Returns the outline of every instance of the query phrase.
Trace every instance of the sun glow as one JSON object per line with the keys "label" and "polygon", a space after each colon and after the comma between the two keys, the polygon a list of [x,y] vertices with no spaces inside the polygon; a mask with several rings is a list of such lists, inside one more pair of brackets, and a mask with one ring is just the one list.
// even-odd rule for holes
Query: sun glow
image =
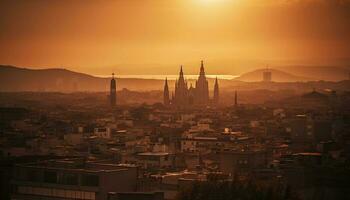
{"label": "sun glow", "polygon": [[228,0],[198,0],[199,2],[204,3],[218,3],[223,2]]}
{"label": "sun glow", "polygon": [[229,2],[228,0],[196,0],[198,4],[206,6],[211,6],[218,5]]}

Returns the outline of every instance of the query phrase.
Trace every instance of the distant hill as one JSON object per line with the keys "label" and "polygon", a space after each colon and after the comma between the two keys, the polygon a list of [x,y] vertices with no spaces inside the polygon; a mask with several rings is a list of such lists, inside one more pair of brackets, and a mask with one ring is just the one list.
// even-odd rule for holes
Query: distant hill
{"label": "distant hill", "polygon": [[[300,81],[304,82],[305,81],[309,81],[313,80],[312,78],[308,78],[300,76],[297,76],[280,70],[274,69],[270,69],[268,70],[272,72],[272,81],[279,82],[296,82]],[[235,79],[236,80],[248,82],[255,82],[262,81],[263,77],[263,72],[267,69],[258,69],[247,73],[245,73]]]}
{"label": "distant hill", "polygon": [[289,72],[290,73],[292,73],[297,76],[306,77],[311,77],[316,80],[333,81],[349,80],[350,66],[349,67],[339,66],[294,66],[290,65],[292,66],[279,66],[273,67],[276,69]]}
{"label": "distant hill", "polygon": [[[31,69],[0,65],[0,91],[58,91],[62,92],[81,91],[109,91],[109,84],[110,78],[101,78],[82,73],[75,72],[64,69]],[[149,80],[125,78],[121,79],[117,78],[117,84],[118,90],[125,88],[133,90],[149,90],[162,89],[164,81],[160,80]]]}
{"label": "distant hill", "polygon": [[[22,68],[11,66],[0,65],[0,92],[36,91],[46,92],[74,92],[78,91],[101,92],[109,91],[110,78],[105,78],[97,77],[64,69],[34,69]],[[222,90],[241,89],[245,89],[250,90],[259,88],[261,89],[265,87],[263,84],[249,82],[258,82],[262,80],[262,73],[264,69],[259,69],[242,75],[236,79],[232,80],[219,80],[219,85]],[[132,91],[140,91],[163,90],[164,84],[164,80],[132,78],[117,78],[117,90],[121,90],[125,88]],[[271,69],[272,73],[272,80],[276,82],[284,82],[307,81],[312,79],[303,76],[299,76],[275,69]],[[323,89],[325,87],[338,88],[343,88],[348,85],[349,81],[336,82],[330,83],[321,81],[318,83],[306,83],[305,86],[316,87],[311,84],[321,84]],[[208,79],[209,85],[209,90],[213,90],[214,79]],[[174,80],[169,80],[169,86],[171,91],[174,91]],[[288,85],[281,86],[276,83],[275,88],[286,87]],[[295,88],[291,83],[288,87]],[[194,83],[194,80],[187,80],[191,83]]]}

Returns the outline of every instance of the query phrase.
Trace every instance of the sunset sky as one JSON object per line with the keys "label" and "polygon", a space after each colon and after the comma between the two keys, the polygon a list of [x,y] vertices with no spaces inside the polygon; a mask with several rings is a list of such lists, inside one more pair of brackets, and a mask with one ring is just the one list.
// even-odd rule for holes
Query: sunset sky
{"label": "sunset sky", "polygon": [[44,68],[63,67],[72,70],[94,74],[109,74],[112,70],[119,74],[177,74],[179,64],[184,64],[185,73],[196,75],[201,58],[206,60],[208,74],[237,74],[248,68],[261,66],[268,63],[273,65],[292,64],[334,64],[337,60],[350,58],[350,1],[346,0],[130,0],[98,1],[80,0],[73,1],[57,0],[43,1],[35,0],[31,1],[4,0],[0,2],[0,64],[5,64],[35,68]]}

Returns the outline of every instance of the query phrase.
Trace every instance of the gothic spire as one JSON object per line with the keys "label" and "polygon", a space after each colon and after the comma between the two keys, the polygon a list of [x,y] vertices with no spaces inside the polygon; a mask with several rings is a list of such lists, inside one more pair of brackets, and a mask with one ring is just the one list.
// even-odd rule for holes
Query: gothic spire
{"label": "gothic spire", "polygon": [[169,91],[167,79],[166,77],[165,82],[164,88],[163,101],[164,105],[166,106],[170,104],[169,93]]}
{"label": "gothic spire", "polygon": [[179,82],[183,82],[182,81],[184,82],[184,77],[183,70],[183,66],[181,65],[180,69],[179,78]]}
{"label": "gothic spire", "polygon": [[200,72],[200,76],[205,76],[204,63],[202,59],[201,63]]}
{"label": "gothic spire", "polygon": [[168,83],[167,78],[166,76],[165,83],[165,87],[168,87]]}
{"label": "gothic spire", "polygon": [[219,89],[218,80],[216,76],[214,87],[214,95],[213,97],[214,103],[216,106],[219,102]]}

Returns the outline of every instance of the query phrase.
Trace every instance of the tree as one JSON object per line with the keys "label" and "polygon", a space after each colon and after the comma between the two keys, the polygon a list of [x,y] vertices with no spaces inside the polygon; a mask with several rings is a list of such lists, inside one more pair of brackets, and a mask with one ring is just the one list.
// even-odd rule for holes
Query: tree
{"label": "tree", "polygon": [[253,182],[254,181],[241,182],[237,180],[232,181],[228,181],[223,179],[216,175],[212,175],[207,181],[195,181],[191,186],[184,188],[180,190],[178,195],[177,200],[286,200],[290,200],[299,199],[291,195],[291,189],[292,188],[288,187],[282,191],[281,188],[285,188],[280,183],[270,184],[271,185],[260,186]]}

